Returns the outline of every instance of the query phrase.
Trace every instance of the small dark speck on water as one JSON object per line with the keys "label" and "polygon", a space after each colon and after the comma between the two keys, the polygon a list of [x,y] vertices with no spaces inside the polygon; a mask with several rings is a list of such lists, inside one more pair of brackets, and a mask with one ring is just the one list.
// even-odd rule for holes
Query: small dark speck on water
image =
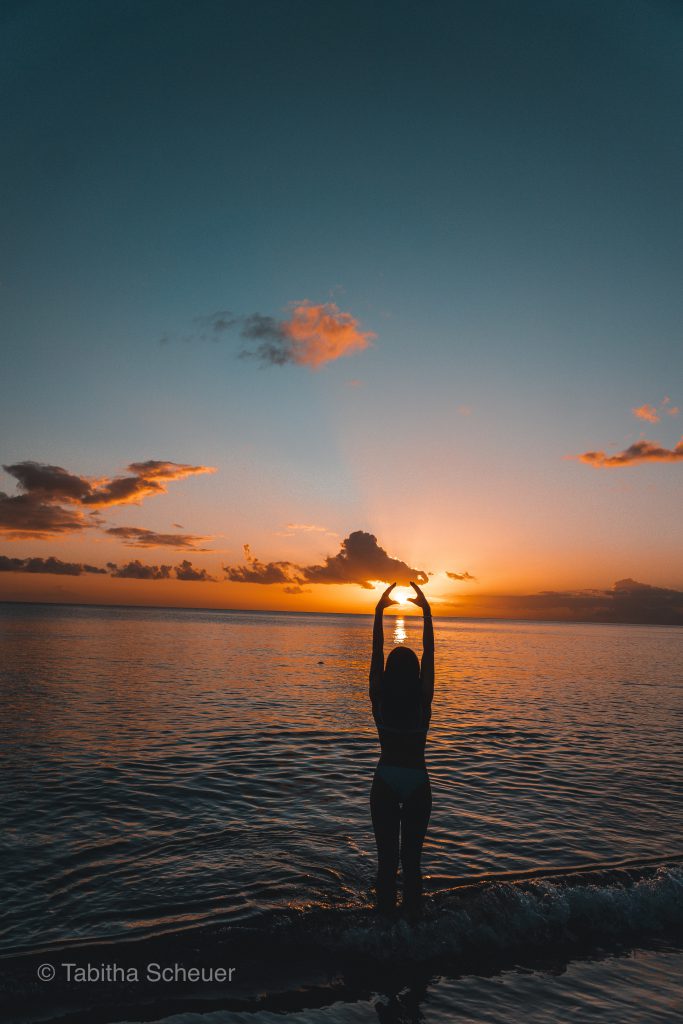
{"label": "small dark speck on water", "polygon": [[320,665],[324,664],[324,661],[323,660],[319,660],[318,663]]}

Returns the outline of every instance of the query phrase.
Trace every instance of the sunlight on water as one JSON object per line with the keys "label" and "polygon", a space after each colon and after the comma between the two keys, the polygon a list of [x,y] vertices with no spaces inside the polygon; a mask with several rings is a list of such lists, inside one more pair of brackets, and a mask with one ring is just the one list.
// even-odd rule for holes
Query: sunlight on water
{"label": "sunlight on water", "polygon": [[403,618],[397,617],[394,625],[393,638],[394,645],[403,644],[407,638],[407,633],[405,627],[405,621]]}

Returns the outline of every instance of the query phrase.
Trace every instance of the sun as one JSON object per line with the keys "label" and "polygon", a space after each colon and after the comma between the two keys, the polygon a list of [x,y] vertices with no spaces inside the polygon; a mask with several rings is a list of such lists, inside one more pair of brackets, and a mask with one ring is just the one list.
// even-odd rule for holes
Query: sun
{"label": "sun", "polygon": [[408,605],[410,597],[414,596],[412,589],[404,587],[396,587],[391,593],[391,597],[398,602],[399,606],[404,607]]}

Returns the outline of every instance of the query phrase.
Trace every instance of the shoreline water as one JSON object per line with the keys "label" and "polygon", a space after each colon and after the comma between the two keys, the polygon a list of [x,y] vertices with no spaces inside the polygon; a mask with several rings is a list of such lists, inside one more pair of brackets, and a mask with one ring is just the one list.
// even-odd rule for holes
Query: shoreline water
{"label": "shoreline water", "polygon": [[[433,986],[435,981],[504,977],[508,973],[556,976],[586,963],[603,964],[648,952],[655,962],[683,963],[683,870],[660,865],[656,871],[633,871],[631,878],[606,876],[607,885],[577,881],[576,874],[558,878],[461,887],[431,896],[420,924],[378,921],[367,907],[312,907],[275,909],[260,922],[215,926],[112,941],[78,941],[28,950],[9,951],[0,956],[0,997],[14,1024],[31,1024],[53,1020],[62,1024],[102,1024],[194,1012],[205,1016],[217,1011],[255,1016],[268,1012],[293,1013],[367,1001],[372,992],[397,993],[411,988]],[[49,984],[34,986],[36,971],[49,971]],[[639,1021],[667,1019],[648,1016],[644,1008]]]}

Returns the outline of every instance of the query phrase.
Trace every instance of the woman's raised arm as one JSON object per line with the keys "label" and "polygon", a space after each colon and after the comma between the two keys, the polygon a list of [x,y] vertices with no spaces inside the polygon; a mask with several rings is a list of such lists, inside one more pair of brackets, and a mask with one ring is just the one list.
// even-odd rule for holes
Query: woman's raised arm
{"label": "woman's raised arm", "polygon": [[427,708],[431,707],[434,690],[434,639],[433,626],[430,606],[423,592],[415,582],[410,583],[416,593],[415,597],[408,599],[422,609],[423,615],[423,653],[421,663],[421,673],[422,697],[423,705]]}
{"label": "woman's raised arm", "polygon": [[392,583],[382,594],[376,606],[373,628],[372,654],[369,678],[369,692],[370,698],[373,703],[379,694],[379,689],[384,669],[384,646],[383,623],[383,612],[385,608],[397,602],[389,596],[396,584]]}

